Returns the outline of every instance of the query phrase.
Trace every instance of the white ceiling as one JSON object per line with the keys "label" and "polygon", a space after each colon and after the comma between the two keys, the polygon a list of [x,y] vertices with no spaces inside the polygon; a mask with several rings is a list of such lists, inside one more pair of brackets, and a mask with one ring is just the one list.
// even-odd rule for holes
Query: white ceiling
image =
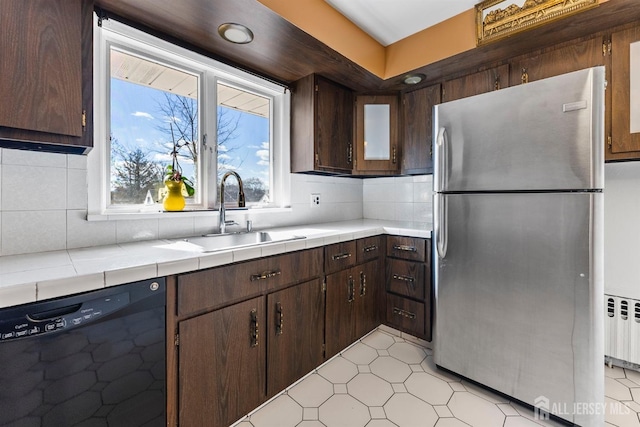
{"label": "white ceiling", "polygon": [[384,46],[386,46],[474,7],[481,0],[324,0]]}

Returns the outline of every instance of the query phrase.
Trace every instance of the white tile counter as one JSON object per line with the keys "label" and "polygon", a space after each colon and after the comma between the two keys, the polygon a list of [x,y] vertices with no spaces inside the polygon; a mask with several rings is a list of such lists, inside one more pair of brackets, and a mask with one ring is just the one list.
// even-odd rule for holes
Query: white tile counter
{"label": "white tile counter", "polygon": [[133,243],[0,257],[0,308],[53,298],[151,278],[208,268],[231,263],[382,234],[398,235],[427,238],[431,238],[431,230],[417,228],[411,223],[362,219],[351,221],[305,225],[267,230],[271,232],[286,232],[305,237],[304,239],[269,243],[230,250],[210,252],[194,249],[193,245],[183,244],[176,239],[144,241]]}

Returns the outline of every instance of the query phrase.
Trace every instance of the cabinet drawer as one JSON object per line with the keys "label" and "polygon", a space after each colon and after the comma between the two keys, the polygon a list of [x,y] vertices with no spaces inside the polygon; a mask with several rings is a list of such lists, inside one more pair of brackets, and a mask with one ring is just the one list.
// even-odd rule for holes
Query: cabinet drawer
{"label": "cabinet drawer", "polygon": [[355,265],[357,260],[356,249],[356,240],[351,240],[353,241],[344,242],[326,246],[324,250],[325,259],[324,264],[325,270],[325,274],[329,274]]}
{"label": "cabinet drawer", "polygon": [[382,240],[381,236],[376,236],[372,237],[364,238],[356,241],[357,251],[357,262],[359,263],[378,258],[382,252]]}
{"label": "cabinet drawer", "polygon": [[420,300],[424,300],[425,294],[425,265],[422,263],[393,259],[387,259],[387,290],[398,294]]}
{"label": "cabinet drawer", "polygon": [[394,327],[422,338],[425,336],[425,304],[390,294],[387,294],[387,322]]}
{"label": "cabinet drawer", "polygon": [[387,256],[399,258],[414,261],[424,262],[427,258],[427,239],[398,236],[389,236],[387,242]]}
{"label": "cabinet drawer", "polygon": [[182,275],[178,276],[178,289],[177,293],[178,309],[178,315],[182,316],[223,306],[236,301],[295,283],[305,281],[322,274],[322,247],[308,250],[254,260]]}

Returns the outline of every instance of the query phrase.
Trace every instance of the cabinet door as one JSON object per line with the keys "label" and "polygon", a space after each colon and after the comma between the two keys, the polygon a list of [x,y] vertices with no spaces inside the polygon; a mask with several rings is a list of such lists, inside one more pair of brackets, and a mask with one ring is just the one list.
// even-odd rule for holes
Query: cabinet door
{"label": "cabinet door", "polygon": [[433,114],[433,106],[441,102],[441,85],[438,84],[403,94],[402,101],[402,125],[403,133],[401,147],[401,169],[403,174],[421,174],[433,172],[433,153],[432,146],[433,132],[432,128]]}
{"label": "cabinet door", "polygon": [[505,65],[500,66],[444,82],[442,86],[442,102],[446,102],[483,93],[488,92],[509,86],[509,65]]}
{"label": "cabinet door", "polygon": [[[631,98],[635,99],[636,104],[638,95],[631,94],[631,79],[635,79],[635,85],[640,87],[640,77],[637,72],[631,76],[631,44],[635,43],[634,47],[636,68],[640,67],[640,26],[611,34],[612,48],[611,59],[612,57],[611,76],[612,108],[611,147],[610,151],[612,155],[607,151],[607,158],[640,158],[640,133],[638,129],[640,124],[635,125],[635,129],[631,129]],[[640,111],[636,111],[635,123],[640,123]]]}
{"label": "cabinet door", "polygon": [[512,85],[521,84],[591,67],[599,65],[605,65],[605,57],[602,50],[602,38],[593,38],[588,40],[583,41],[552,50],[527,54],[515,59],[511,63],[511,72],[510,81]]}
{"label": "cabinet door", "polygon": [[324,296],[321,279],[316,279],[267,295],[267,317],[268,321],[267,330],[268,337],[267,386],[267,397],[273,396],[321,364],[323,360],[322,346],[324,341]]}
{"label": "cabinet door", "polygon": [[356,333],[355,328],[356,310],[355,306],[357,287],[357,279],[355,276],[355,269],[348,269],[326,276],[326,297],[325,336],[326,351],[325,355],[327,359],[331,357],[352,343],[355,338]]}
{"label": "cabinet door", "polygon": [[352,168],[353,158],[353,95],[351,91],[337,84],[318,76],[316,80],[315,136],[316,148],[316,169],[325,170],[333,170],[345,172],[350,172]]}
{"label": "cabinet door", "polygon": [[179,322],[179,423],[180,427],[198,426],[226,427],[262,403],[265,398],[266,370],[265,297],[260,297]]}
{"label": "cabinet door", "polygon": [[357,96],[356,101],[356,131],[355,135],[356,153],[356,163],[354,169],[358,172],[394,172],[398,170],[398,98],[394,95],[373,95],[371,96]]}
{"label": "cabinet door", "polygon": [[[83,123],[92,118],[91,111],[92,105],[92,4],[78,0],[35,0],[31,1],[0,1],[0,27],[3,33],[3,42],[0,48],[0,92],[4,96],[0,106],[0,138],[25,141],[37,141],[84,146],[91,146],[93,136]],[[83,121],[83,109],[86,113]]]}
{"label": "cabinet door", "polygon": [[382,278],[378,259],[356,267],[357,276],[356,281],[356,328],[354,340],[360,338],[375,328],[380,324],[380,296],[383,286],[381,286]]}

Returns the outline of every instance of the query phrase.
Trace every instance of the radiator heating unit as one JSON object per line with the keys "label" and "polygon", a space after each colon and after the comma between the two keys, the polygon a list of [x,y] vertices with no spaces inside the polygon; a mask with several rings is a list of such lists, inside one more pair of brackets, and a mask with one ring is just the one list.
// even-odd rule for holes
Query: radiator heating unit
{"label": "radiator heating unit", "polygon": [[608,360],[609,364],[614,364],[624,366],[632,365],[640,366],[640,300],[636,300],[627,298],[605,295],[605,356]]}

